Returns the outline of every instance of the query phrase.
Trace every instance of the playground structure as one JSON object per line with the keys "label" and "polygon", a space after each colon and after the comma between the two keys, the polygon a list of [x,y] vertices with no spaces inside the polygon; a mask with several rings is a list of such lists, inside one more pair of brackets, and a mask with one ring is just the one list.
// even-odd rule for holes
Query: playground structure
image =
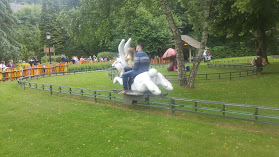
{"label": "playground structure", "polygon": [[[173,90],[172,84],[159,72],[156,69],[152,68],[147,72],[144,72],[140,74],[135,77],[132,84],[131,85],[131,91],[128,92],[127,95],[144,95],[145,92],[149,91],[153,94],[156,95],[160,95],[161,91],[158,86],[159,85],[168,90]],[[120,76],[122,75],[122,69],[123,67],[128,65],[126,61],[125,60],[126,53],[129,47],[131,42],[131,38],[126,42],[126,44],[124,39],[123,38],[118,47],[119,54],[119,58],[111,65],[114,67],[120,72]],[[113,81],[113,83],[117,83],[117,82],[122,85],[123,85],[123,81],[121,77],[116,76]]]}

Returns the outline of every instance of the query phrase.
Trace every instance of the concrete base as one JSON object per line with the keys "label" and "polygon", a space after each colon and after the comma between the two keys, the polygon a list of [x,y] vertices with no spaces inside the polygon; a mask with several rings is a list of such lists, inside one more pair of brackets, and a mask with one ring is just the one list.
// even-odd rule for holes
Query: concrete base
{"label": "concrete base", "polygon": [[134,91],[129,91],[125,94],[123,94],[123,103],[126,104],[130,104],[137,103],[137,101],[146,101],[144,100],[148,99],[149,96],[145,95],[142,93],[141,93]]}

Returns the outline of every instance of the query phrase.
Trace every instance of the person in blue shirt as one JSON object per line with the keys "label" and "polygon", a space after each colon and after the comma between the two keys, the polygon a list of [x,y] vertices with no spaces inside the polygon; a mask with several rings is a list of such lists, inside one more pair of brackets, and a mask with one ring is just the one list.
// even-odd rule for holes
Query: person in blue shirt
{"label": "person in blue shirt", "polygon": [[134,57],[134,65],[131,70],[122,74],[123,86],[123,90],[118,94],[123,94],[127,92],[128,88],[129,90],[132,83],[132,80],[138,75],[141,73],[145,72],[149,70],[149,58],[147,54],[143,51],[144,47],[144,45],[140,43],[138,43],[136,49],[136,53]]}

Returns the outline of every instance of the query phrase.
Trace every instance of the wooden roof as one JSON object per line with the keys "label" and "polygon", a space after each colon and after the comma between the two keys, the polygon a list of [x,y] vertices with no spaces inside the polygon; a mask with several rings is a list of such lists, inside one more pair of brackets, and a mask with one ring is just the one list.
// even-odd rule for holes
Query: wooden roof
{"label": "wooden roof", "polygon": [[[200,47],[200,42],[187,35],[181,35],[181,39],[192,47],[199,49]],[[209,49],[206,45],[205,49]]]}

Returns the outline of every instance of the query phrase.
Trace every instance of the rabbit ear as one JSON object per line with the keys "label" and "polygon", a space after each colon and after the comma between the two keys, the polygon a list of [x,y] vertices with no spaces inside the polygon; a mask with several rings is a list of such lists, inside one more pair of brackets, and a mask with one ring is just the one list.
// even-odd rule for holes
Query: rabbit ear
{"label": "rabbit ear", "polygon": [[123,55],[125,58],[124,53],[125,55],[124,49],[125,39],[122,39],[118,47],[118,49],[120,57]]}
{"label": "rabbit ear", "polygon": [[119,54],[120,60],[120,61],[122,64],[122,65],[126,66],[127,64],[125,60],[125,54],[124,47],[125,41],[126,40],[122,39],[118,47]]}
{"label": "rabbit ear", "polygon": [[127,55],[128,47],[129,49],[132,39],[130,37],[126,43],[125,42],[124,51],[125,55]]}

